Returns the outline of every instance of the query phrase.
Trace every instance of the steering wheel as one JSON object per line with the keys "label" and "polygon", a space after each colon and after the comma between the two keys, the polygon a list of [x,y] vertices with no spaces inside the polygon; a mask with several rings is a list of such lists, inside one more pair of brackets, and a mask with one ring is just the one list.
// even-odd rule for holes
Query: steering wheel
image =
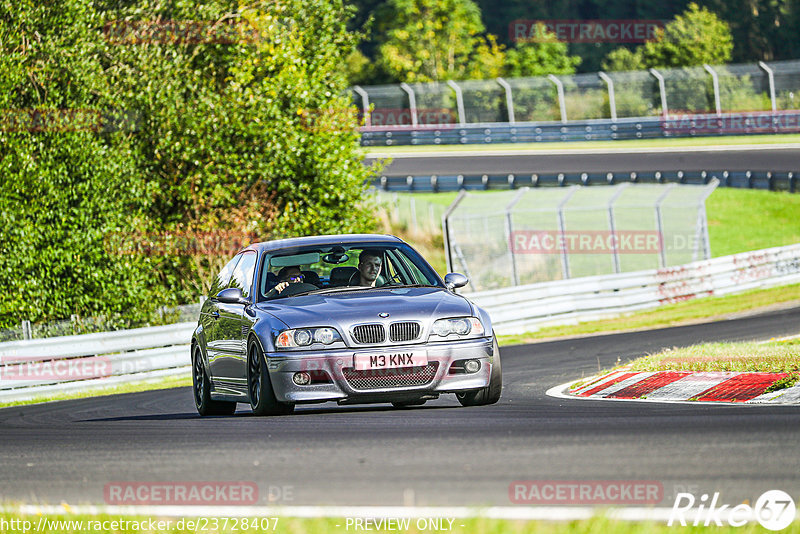
{"label": "steering wheel", "polygon": [[385,280],[381,286],[402,285],[402,281],[400,277],[400,273],[398,272],[392,276]]}

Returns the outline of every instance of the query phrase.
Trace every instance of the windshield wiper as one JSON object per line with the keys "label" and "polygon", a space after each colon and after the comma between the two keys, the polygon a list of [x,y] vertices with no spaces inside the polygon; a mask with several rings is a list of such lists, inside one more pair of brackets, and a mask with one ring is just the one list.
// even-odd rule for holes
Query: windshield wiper
{"label": "windshield wiper", "polygon": [[336,287],[322,288],[299,293],[292,295],[293,296],[299,296],[313,294],[323,294],[344,291],[351,291],[362,290],[375,289],[374,287],[368,286],[342,286],[340,287]]}

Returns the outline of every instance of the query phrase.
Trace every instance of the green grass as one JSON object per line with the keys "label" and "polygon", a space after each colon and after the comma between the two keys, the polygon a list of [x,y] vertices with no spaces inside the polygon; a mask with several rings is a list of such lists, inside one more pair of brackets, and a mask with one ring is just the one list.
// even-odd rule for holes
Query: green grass
{"label": "green grass", "polygon": [[509,150],[527,151],[536,150],[544,152],[559,150],[614,149],[680,147],[701,147],[800,143],[800,134],[781,134],[779,135],[766,135],[715,137],[604,141],[517,143],[494,144],[480,145],[446,145],[378,146],[365,147],[366,154],[421,153],[444,152],[474,152],[478,150],[504,151]]}
{"label": "green grass", "polygon": [[756,310],[783,303],[800,302],[800,283],[779,287],[760,290],[753,290],[733,295],[701,298],[662,306],[650,310],[633,313],[614,318],[587,322],[571,325],[544,327],[537,331],[518,335],[499,336],[500,345],[510,345],[530,342],[548,338],[658,328],[722,318],[728,314]]}
{"label": "green grass", "polygon": [[706,207],[712,256],[716,257],[771,247],[800,243],[800,194],[728,188],[717,188],[707,200]]}
{"label": "green grass", "polygon": [[783,340],[764,343],[749,342],[727,343],[706,343],[687,347],[673,348],[638,358],[625,367],[635,371],[649,371],[682,370],[698,372],[716,372],[720,371],[743,372],[796,373],[800,370],[800,339]]}
{"label": "green grass", "polygon": [[184,377],[175,376],[177,377],[168,377],[151,381],[137,383],[125,384],[106,388],[37,397],[33,399],[14,401],[0,402],[0,408],[15,406],[37,404],[47,402],[113,395],[136,392],[175,388],[188,386],[192,386],[192,380],[190,376]]}
{"label": "green grass", "polygon": [[[655,534],[712,532],[722,534],[749,534],[765,531],[756,523],[749,523],[741,527],[692,527],[668,526],[664,523],[618,521],[599,515],[590,519],[577,521],[516,521],[479,518],[454,519],[451,532],[458,534],[555,534],[581,533]],[[186,528],[188,520],[197,523],[197,518],[151,518],[163,521],[163,529],[149,529],[148,516],[122,516],[102,514],[95,515],[79,514],[64,514],[45,517],[51,527],[37,532],[67,533],[90,532],[109,532],[112,528],[96,529],[104,522],[121,521],[112,531],[122,534],[148,532],[196,533],[203,530]],[[315,519],[279,517],[276,528],[272,529],[275,519],[269,519],[269,528],[235,528],[244,524],[241,519],[229,518],[217,518],[217,527],[206,532],[249,532],[258,533],[271,532],[297,534],[340,534],[363,531],[347,525],[345,518],[327,518]],[[27,521],[33,532],[41,516],[1,513],[0,522]],[[410,534],[438,531],[431,529],[418,529],[415,518],[410,521],[409,530],[376,530],[382,532],[402,532]],[[800,534],[800,522],[796,521],[780,532],[791,534]],[[53,521],[82,521],[81,528],[77,528],[73,522],[72,529],[63,523],[56,525]],[[24,532],[20,529],[3,528],[8,532]],[[205,525],[213,525],[214,518],[207,518]]]}

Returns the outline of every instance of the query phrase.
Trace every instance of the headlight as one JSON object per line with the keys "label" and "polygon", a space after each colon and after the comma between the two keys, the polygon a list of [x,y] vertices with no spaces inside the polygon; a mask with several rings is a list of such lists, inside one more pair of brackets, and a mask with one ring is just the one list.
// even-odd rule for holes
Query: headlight
{"label": "headlight", "polygon": [[451,334],[455,334],[459,336],[468,336],[477,337],[484,334],[484,328],[480,320],[475,317],[464,317],[460,318],[456,318],[440,319],[434,322],[432,329],[432,335],[445,338]]}
{"label": "headlight", "polygon": [[342,338],[336,329],[329,327],[315,327],[317,328],[294,329],[284,330],[277,336],[275,344],[277,349],[293,348],[309,346],[313,343],[317,343],[329,345],[337,341],[342,341]]}

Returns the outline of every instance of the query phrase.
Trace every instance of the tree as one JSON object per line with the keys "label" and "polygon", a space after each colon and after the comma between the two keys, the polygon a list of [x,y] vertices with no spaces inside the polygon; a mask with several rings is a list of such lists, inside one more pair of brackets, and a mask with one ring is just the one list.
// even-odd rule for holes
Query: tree
{"label": "tree", "polygon": [[609,70],[636,70],[644,68],[670,68],[700,66],[704,64],[718,65],[730,62],[733,46],[733,42],[729,26],[706,8],[700,8],[696,3],[691,3],[683,14],[679,15],[664,28],[656,30],[656,39],[649,41],[632,52],[625,48],[619,48],[609,53],[603,64],[603,68]]}
{"label": "tree", "polygon": [[542,23],[535,33],[538,37],[535,41],[522,43],[518,43],[516,47],[509,49],[506,54],[506,64],[504,69],[505,75],[511,77],[540,76],[550,74],[571,74],[575,72],[575,67],[580,64],[581,58],[577,56],[569,56],[568,51],[568,45],[558,40],[554,34],[547,31]]}
{"label": "tree", "polygon": [[[127,254],[118,245],[136,245],[165,234],[200,240],[205,235],[260,239],[321,233],[357,232],[371,229],[372,217],[361,198],[373,171],[362,164],[355,110],[346,96],[345,58],[355,49],[355,36],[346,31],[348,12],[340,0],[291,0],[256,2],[244,11],[230,10],[228,2],[171,5],[129,4],[104,11],[92,0],[69,0],[53,3],[0,3],[0,109],[4,110],[0,139],[0,327],[20,322],[20,318],[38,321],[79,315],[118,314],[128,319],[146,320],[157,306],[193,302],[204,292],[216,261],[235,252],[224,247],[204,253],[183,249]],[[134,128],[79,129],[70,114],[83,109],[102,114],[119,111],[134,118]],[[40,116],[70,119],[64,128],[41,128]],[[9,110],[38,122],[9,126]],[[167,30],[176,20],[194,35]]]}
{"label": "tree", "polygon": [[399,81],[412,82],[423,82],[465,78],[470,73],[483,71],[481,64],[488,58],[494,63],[500,51],[492,39],[488,41],[482,34],[485,29],[481,20],[480,10],[472,0],[389,0],[389,10],[391,17],[384,40],[380,46],[378,60],[384,70]]}
{"label": "tree", "polygon": [[657,38],[644,44],[641,50],[644,63],[649,67],[675,67],[698,66],[705,64],[719,65],[730,61],[733,47],[733,42],[729,26],[706,8],[700,8],[696,3],[691,3],[683,14],[679,15],[662,30],[657,30]]}

